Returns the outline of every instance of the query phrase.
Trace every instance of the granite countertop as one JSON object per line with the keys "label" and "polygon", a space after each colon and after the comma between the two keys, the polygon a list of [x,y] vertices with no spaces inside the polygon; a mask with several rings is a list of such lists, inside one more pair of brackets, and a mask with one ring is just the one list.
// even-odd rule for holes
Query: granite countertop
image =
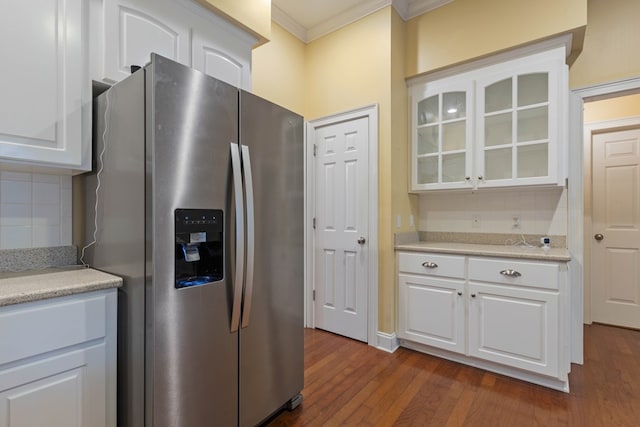
{"label": "granite countertop", "polygon": [[394,247],[399,251],[430,252],[448,254],[475,255],[527,259],[565,262],[572,260],[569,251],[565,248],[550,248],[547,252],[539,247],[516,246],[461,243],[439,242],[413,242],[415,243],[399,244]]}
{"label": "granite countertop", "polygon": [[79,266],[69,266],[67,267],[58,267],[39,270],[24,271],[19,273],[0,273],[0,306],[9,305],[46,299],[105,289],[115,288],[122,286],[122,278],[96,270]]}

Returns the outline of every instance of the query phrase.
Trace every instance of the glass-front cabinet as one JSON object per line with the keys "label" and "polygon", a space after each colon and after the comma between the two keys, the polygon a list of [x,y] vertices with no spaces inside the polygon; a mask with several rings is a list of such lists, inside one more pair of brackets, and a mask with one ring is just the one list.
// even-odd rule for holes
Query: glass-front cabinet
{"label": "glass-front cabinet", "polygon": [[478,186],[504,186],[554,184],[558,182],[558,161],[562,157],[558,150],[561,138],[559,122],[563,105],[561,97],[560,76],[561,70],[558,66],[558,61],[543,61],[538,60],[512,67],[476,81],[477,100],[476,107],[478,118],[476,129],[476,157]]}
{"label": "glass-front cabinet", "polygon": [[453,188],[470,188],[470,178],[472,170],[471,147],[473,139],[473,121],[469,114],[473,105],[473,82],[455,82],[451,84],[440,82],[416,88],[412,96],[415,103],[413,110],[413,136],[412,157],[414,161],[411,178],[412,188],[418,190]]}
{"label": "glass-front cabinet", "polygon": [[550,50],[410,87],[412,111],[411,191],[470,188],[526,186],[533,185],[563,185],[566,172],[565,159],[568,82],[564,46]]}

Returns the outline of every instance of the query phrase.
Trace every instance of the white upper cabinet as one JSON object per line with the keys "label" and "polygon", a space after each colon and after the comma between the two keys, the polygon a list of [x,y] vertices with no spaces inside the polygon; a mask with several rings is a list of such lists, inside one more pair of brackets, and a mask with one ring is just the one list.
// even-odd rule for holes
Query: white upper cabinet
{"label": "white upper cabinet", "polygon": [[151,53],[156,53],[201,71],[235,86],[249,90],[251,86],[251,51],[256,39],[192,0],[94,0],[92,15],[92,27],[96,28],[96,36],[92,43],[92,79],[112,83],[120,80],[131,74],[131,65],[142,66],[149,62]]}
{"label": "white upper cabinet", "polygon": [[411,128],[412,132],[411,191],[542,185],[563,185],[566,172],[566,132],[568,117],[566,99],[568,92],[568,72],[565,63],[565,47],[563,46],[440,79],[416,85],[410,88],[412,111]]}
{"label": "white upper cabinet", "polygon": [[559,160],[563,157],[559,151],[562,136],[561,125],[566,126],[562,121],[566,118],[563,98],[569,89],[560,84],[566,82],[562,75],[564,60],[564,50],[557,50],[506,63],[504,69],[478,79],[476,83],[477,97],[476,109],[478,118],[476,139],[478,151],[477,158],[478,186],[502,186],[554,184],[558,183]]}
{"label": "white upper cabinet", "polygon": [[87,29],[85,16],[88,12],[83,0],[4,1],[0,18],[0,53],[3,65],[0,86],[0,161],[4,161],[81,171],[89,169],[91,156],[90,127],[90,112],[91,90],[86,68],[88,61]]}
{"label": "white upper cabinet", "polygon": [[473,128],[473,82],[453,79],[455,81],[444,81],[413,88],[411,97],[414,101],[412,119],[412,128],[414,144],[412,144],[412,157],[414,161],[411,178],[412,188],[416,190],[465,188],[471,188]]}

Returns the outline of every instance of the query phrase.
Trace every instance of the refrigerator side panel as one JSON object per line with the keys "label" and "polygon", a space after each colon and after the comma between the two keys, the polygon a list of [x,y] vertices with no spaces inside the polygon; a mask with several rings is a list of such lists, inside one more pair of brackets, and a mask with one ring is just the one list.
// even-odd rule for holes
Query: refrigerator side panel
{"label": "refrigerator side panel", "polygon": [[[138,72],[114,86],[94,100],[93,152],[95,160],[92,173],[85,177],[85,240],[87,244],[93,240],[94,222],[97,222],[96,243],[85,251],[85,260],[91,267],[123,277],[123,286],[118,292],[118,404],[118,426],[135,427],[144,425],[144,385],[145,297],[144,293],[145,271],[144,199],[145,195],[144,166],[145,140],[144,91],[144,72]],[[96,216],[96,202],[97,172],[102,166]]]}
{"label": "refrigerator side panel", "polygon": [[[147,75],[148,142],[147,149],[147,226],[149,238],[148,263],[152,266],[147,281],[148,332],[147,337],[148,386],[153,390],[147,408],[150,415],[146,425],[157,427],[222,425],[237,425],[238,334],[230,332],[232,284],[231,253],[234,246],[231,242],[234,227],[231,196],[230,142],[237,142],[237,89],[194,70],[153,54]],[[212,270],[199,277],[200,262],[222,255],[223,270]],[[182,271],[193,267],[193,275],[180,276]],[[205,218],[191,216],[204,213],[213,215]],[[213,246],[207,247],[203,242],[212,240]],[[196,278],[207,277],[201,285]],[[214,225],[224,228],[211,231]]]}
{"label": "refrigerator side panel", "polygon": [[255,263],[253,293],[248,327],[240,330],[240,426],[255,426],[299,394],[303,387],[303,290],[304,286],[303,263],[303,121],[300,116],[253,95],[241,91],[240,135],[242,144],[249,147],[253,182],[255,218]]}

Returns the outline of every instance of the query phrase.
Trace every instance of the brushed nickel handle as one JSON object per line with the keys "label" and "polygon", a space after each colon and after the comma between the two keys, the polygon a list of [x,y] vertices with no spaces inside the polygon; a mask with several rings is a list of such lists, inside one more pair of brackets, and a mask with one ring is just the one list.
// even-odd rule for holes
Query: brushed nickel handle
{"label": "brushed nickel handle", "polygon": [[430,262],[427,261],[427,262],[422,263],[422,266],[426,268],[433,269],[438,267],[438,265],[436,263]]}
{"label": "brushed nickel handle", "polygon": [[519,277],[523,275],[519,272],[515,270],[510,269],[506,269],[501,271],[500,270],[500,274],[504,276],[511,277]]}
{"label": "brushed nickel handle", "polygon": [[357,243],[361,245],[363,245],[367,242],[366,241],[365,237],[362,237],[362,236],[358,238]]}
{"label": "brushed nickel handle", "polygon": [[599,234],[595,234],[594,238],[598,241],[602,241],[604,238],[603,234],[597,233]]}

